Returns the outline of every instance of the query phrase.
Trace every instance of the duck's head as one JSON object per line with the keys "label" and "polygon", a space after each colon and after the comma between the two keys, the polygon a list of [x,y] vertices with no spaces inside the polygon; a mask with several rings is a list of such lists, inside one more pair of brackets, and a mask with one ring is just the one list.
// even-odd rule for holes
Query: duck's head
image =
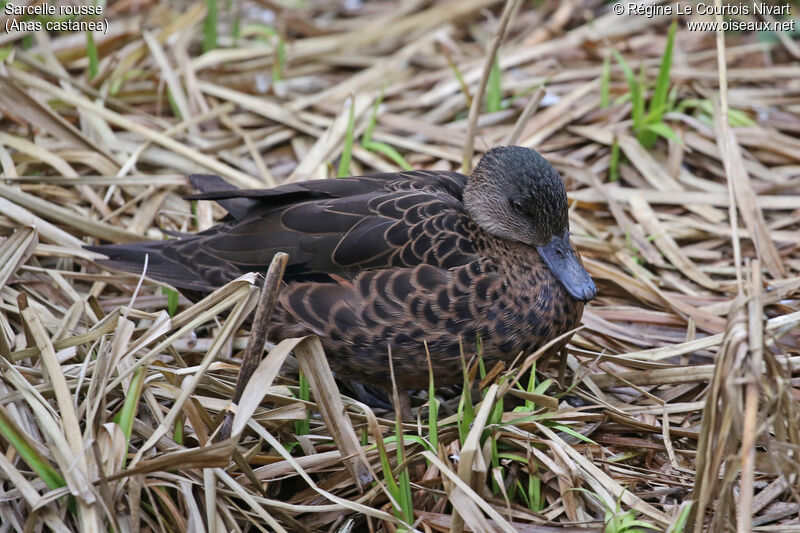
{"label": "duck's head", "polygon": [[540,154],[529,148],[514,146],[494,147],[484,154],[468,181],[464,194],[464,204],[471,218],[486,231],[498,237],[521,242],[535,247],[547,266],[572,297],[580,301],[590,301],[596,294],[596,286],[582,265],[569,240],[568,208],[565,186],[559,174]]}

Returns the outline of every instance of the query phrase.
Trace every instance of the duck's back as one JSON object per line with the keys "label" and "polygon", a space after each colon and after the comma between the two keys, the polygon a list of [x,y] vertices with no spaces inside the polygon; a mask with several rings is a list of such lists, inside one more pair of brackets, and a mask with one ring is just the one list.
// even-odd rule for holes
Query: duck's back
{"label": "duck's back", "polygon": [[233,188],[217,176],[194,175],[191,183],[202,192],[189,198],[217,201],[229,214],[214,227],[202,233],[181,235],[178,239],[89,248],[109,256],[101,263],[113,268],[138,273],[142,271],[145,253],[149,255],[147,275],[191,294],[210,292],[246,272],[265,271],[275,253],[281,251],[289,255],[285,281],[333,281],[340,278],[352,279],[362,271],[409,267],[424,264],[447,268],[475,260],[471,239],[471,221],[464,210],[461,197],[467,177],[454,172],[416,171],[290,184],[271,189],[243,190]]}

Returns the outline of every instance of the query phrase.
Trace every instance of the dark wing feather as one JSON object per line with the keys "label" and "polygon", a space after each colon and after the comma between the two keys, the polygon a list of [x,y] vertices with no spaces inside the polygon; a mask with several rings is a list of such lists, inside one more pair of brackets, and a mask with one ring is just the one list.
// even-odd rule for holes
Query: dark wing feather
{"label": "dark wing feather", "polygon": [[276,251],[289,253],[286,280],[330,280],[329,274],[351,279],[362,270],[429,264],[447,268],[476,260],[470,241],[470,222],[460,201],[467,177],[454,172],[416,171],[296,183],[265,190],[236,190],[215,176],[192,176],[192,183],[202,192],[191,198],[217,200],[231,215],[206,232],[169,241],[97,247],[91,249],[109,255],[108,266],[127,271],[141,271],[144,252],[151,254],[150,276],[180,288],[209,291],[248,271],[265,271]]}
{"label": "dark wing feather", "polygon": [[[172,254],[166,253],[165,247],[174,242],[182,242],[193,238],[189,237],[180,241],[162,241],[96,246],[85,246],[89,250],[106,255],[108,259],[96,261],[113,269],[139,274],[145,273],[147,277],[167,283],[175,287],[200,293],[206,293],[211,292],[220,286],[207,277],[199,276],[189,263],[171,258]],[[145,270],[145,259],[147,255],[146,273]]]}

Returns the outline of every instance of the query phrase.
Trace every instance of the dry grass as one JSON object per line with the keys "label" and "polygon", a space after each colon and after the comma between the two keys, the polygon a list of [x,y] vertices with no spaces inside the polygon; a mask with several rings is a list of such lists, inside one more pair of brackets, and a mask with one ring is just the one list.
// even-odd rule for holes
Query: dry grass
{"label": "dry grass", "polygon": [[[174,4],[116,1],[105,8],[111,32],[94,36],[100,61],[94,78],[83,34],[2,34],[0,76],[0,343],[0,531],[36,531],[40,522],[57,531],[392,531],[409,526],[424,531],[588,531],[631,531],[633,516],[659,530],[800,531],[798,392],[800,373],[800,72],[797,44],[787,34],[770,41],[748,33],[724,35],[678,29],[671,76],[672,100],[663,120],[679,137],[644,149],[633,130],[628,84],[612,52],[619,51],[636,74],[641,67],[650,97],[661,61],[669,19],[614,16],[603,2],[509,2],[508,26],[501,32],[503,4],[495,0],[428,2],[309,3],[259,0],[218,9],[219,48],[201,52],[206,3]],[[537,149],[559,168],[569,186],[573,238],[600,290],[564,360],[537,368],[539,381],[554,380],[547,390],[510,388],[508,379],[488,383],[461,438],[451,402],[442,405],[436,434],[428,426],[427,406],[399,440],[392,418],[338,394],[316,338],[284,340],[259,363],[237,407],[230,405],[247,336],[240,326],[259,298],[254,276],[244,276],[193,306],[181,298],[174,317],[167,312],[169,296],[151,282],[102,272],[81,244],[161,237],[164,230],[204,230],[223,212],[214,205],[183,201],[189,172],[213,172],[244,188],[335,176],[349,129],[353,134],[351,174],[396,170],[398,163],[374,145],[391,146],[411,167],[459,170],[487,148],[511,140]],[[486,52],[498,46],[503,101],[499,109],[485,113],[492,62]],[[233,409],[232,438],[219,438],[221,423]],[[361,143],[380,95],[375,131]],[[297,382],[297,368],[305,368],[312,396]],[[410,481],[410,501],[402,498],[403,479]],[[536,355],[517,365],[529,369]]]}

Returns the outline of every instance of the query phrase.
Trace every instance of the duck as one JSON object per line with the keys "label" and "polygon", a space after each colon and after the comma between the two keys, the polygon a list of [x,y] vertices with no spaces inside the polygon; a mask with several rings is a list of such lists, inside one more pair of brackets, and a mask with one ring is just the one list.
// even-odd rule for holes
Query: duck
{"label": "duck", "polygon": [[[267,335],[273,341],[312,334],[319,336],[334,374],[391,391],[389,350],[398,390],[426,389],[429,381],[429,355],[436,387],[455,384],[463,380],[462,353],[473,351],[479,341],[487,368],[501,361],[509,364],[521,354],[528,354],[579,326],[585,303],[596,297],[597,289],[570,240],[567,194],[562,178],[550,163],[532,148],[500,145],[484,153],[471,175],[439,170],[418,170],[290,183],[267,189],[236,189],[217,176],[192,175],[189,181],[200,192],[187,198],[217,201],[228,214],[209,230],[165,240],[87,247],[108,257],[97,262],[111,269],[140,273],[148,255],[147,277],[170,285],[195,300],[246,273],[265,272],[276,252],[286,252],[289,259]],[[567,335],[550,350],[558,353],[569,340]]]}

